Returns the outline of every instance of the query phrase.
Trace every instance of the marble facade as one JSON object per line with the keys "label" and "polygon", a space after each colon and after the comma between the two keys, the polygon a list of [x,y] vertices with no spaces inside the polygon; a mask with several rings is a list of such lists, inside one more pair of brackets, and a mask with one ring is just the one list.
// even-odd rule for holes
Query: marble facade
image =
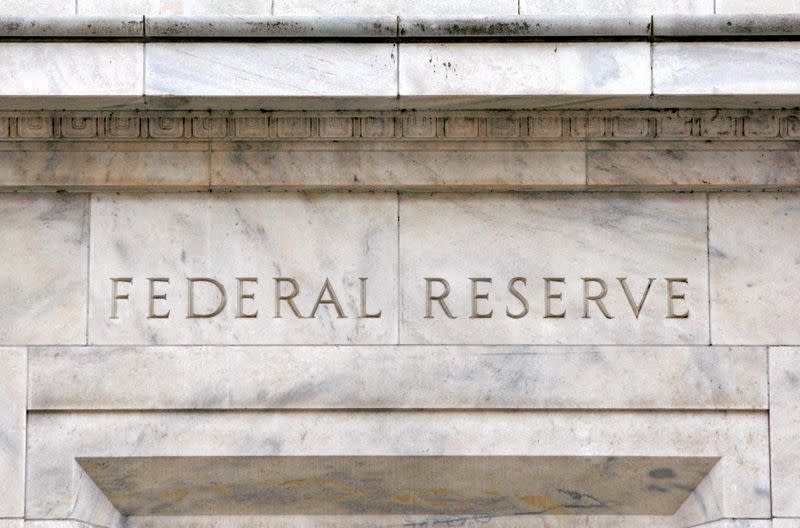
{"label": "marble facade", "polygon": [[0,528],[292,528],[297,527],[800,528],[800,332],[796,295],[800,257],[800,13],[795,0],[763,1],[756,10],[737,0],[585,1],[211,0],[39,0],[0,6],[0,241]]}

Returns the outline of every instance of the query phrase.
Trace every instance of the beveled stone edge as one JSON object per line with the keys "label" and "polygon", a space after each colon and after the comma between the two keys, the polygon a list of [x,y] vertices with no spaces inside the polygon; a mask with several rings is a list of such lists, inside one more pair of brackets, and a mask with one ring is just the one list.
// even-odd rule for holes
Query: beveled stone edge
{"label": "beveled stone edge", "polygon": [[141,41],[154,40],[268,40],[272,39],[317,40],[361,39],[397,41],[466,39],[471,40],[538,40],[561,39],[579,40],[618,39],[652,40],[657,39],[707,39],[734,38],[738,40],[768,37],[782,39],[800,39],[800,14],[772,15],[677,15],[603,16],[593,17],[511,15],[489,16],[180,16],[142,16],[0,16],[0,39],[121,39]]}
{"label": "beveled stone edge", "polygon": [[66,141],[75,143],[129,141],[160,142],[213,141],[326,142],[363,141],[504,142],[511,147],[526,148],[522,141],[730,141],[789,142],[800,141],[800,110],[688,110],[638,110],[444,111],[168,111],[0,111],[0,148],[11,143]]}

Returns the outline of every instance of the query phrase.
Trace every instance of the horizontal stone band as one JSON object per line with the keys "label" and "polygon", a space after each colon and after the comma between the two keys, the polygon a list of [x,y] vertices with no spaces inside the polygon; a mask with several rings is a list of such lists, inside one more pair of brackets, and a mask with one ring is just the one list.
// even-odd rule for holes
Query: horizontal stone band
{"label": "horizontal stone band", "polygon": [[396,41],[472,39],[501,40],[544,40],[551,39],[592,40],[600,38],[645,40],[662,39],[707,39],[730,38],[745,40],[752,38],[769,38],[792,39],[800,38],[800,14],[780,15],[668,15],[617,17],[530,16],[520,15],[472,17],[416,16],[129,16],[0,16],[0,39],[49,39],[204,40],[266,40],[275,39],[298,40],[361,40]]}

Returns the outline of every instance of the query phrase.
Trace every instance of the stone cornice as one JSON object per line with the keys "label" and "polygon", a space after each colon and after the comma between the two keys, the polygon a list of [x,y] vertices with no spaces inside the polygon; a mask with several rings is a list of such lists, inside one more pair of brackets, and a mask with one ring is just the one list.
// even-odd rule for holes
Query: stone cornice
{"label": "stone cornice", "polygon": [[54,141],[95,143],[124,141],[131,142],[243,141],[340,143],[344,141],[374,141],[403,142],[419,140],[447,142],[470,140],[507,143],[509,147],[526,148],[522,141],[563,142],[588,140],[607,141],[800,141],[800,110],[737,110],[591,111],[537,111],[517,112],[495,111],[425,112],[189,112],[176,111],[20,112],[0,112],[0,143]]}
{"label": "stone cornice", "polygon": [[315,41],[326,40],[413,41],[488,40],[653,40],[786,39],[800,39],[800,15],[666,15],[619,17],[521,16],[455,17],[356,16],[327,17],[315,16],[213,16],[98,16],[22,17],[0,16],[0,39],[23,40],[55,39],[148,41],[155,40],[269,40]]}

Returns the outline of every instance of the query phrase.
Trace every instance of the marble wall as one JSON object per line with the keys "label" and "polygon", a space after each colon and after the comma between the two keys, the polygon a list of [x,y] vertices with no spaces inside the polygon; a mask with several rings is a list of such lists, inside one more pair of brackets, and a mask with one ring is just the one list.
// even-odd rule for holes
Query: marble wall
{"label": "marble wall", "polygon": [[[746,527],[787,526],[800,516],[796,457],[799,414],[792,397],[798,386],[794,290],[800,201],[794,192],[590,193],[480,192],[125,192],[0,194],[3,311],[1,340],[2,516],[34,524],[66,519],[102,526],[234,525],[248,520],[266,526],[379,526],[400,523],[485,522],[490,526],[694,526]],[[527,500],[508,496],[509,488],[495,487],[497,510],[485,518],[460,505],[479,500],[461,481],[497,479],[492,456],[525,458],[543,475]],[[388,470],[373,457],[440,458],[459,479],[408,482],[408,465]],[[286,473],[278,483],[286,507],[264,510],[253,498],[276,492],[256,487],[258,471]],[[310,456],[297,471],[281,466],[280,457]],[[368,481],[385,491],[368,501],[357,490]],[[602,471],[611,471],[620,482],[604,492]],[[304,493],[288,484],[292,472],[302,475]],[[251,517],[230,517],[232,503]],[[543,511],[519,510],[526,500]],[[679,494],[653,496],[661,487]]]}

